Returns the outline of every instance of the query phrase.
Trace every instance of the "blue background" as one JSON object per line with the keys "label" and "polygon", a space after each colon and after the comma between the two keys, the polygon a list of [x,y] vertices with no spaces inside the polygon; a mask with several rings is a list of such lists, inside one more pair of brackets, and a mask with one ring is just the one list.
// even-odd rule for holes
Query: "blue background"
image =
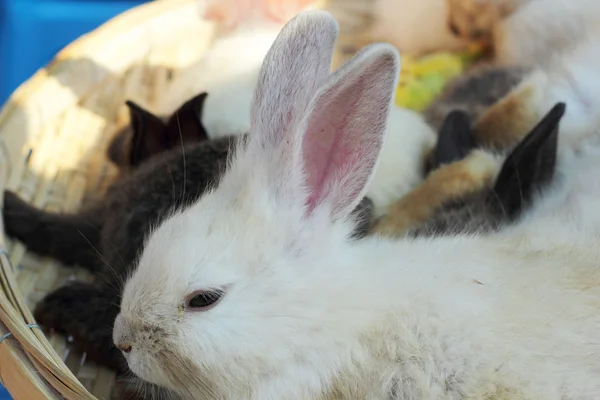
{"label": "blue background", "polygon": [[57,52],[79,36],[94,29],[109,19],[130,8],[145,2],[144,0],[91,0],[0,0],[0,104],[4,103],[12,92],[24,81],[28,79],[36,70],[48,63]]}
{"label": "blue background", "polygon": [[[145,2],[144,0],[91,0],[0,0],[0,104],[3,104],[14,90],[40,68],[49,62],[57,52],[81,35],[94,29],[109,19],[130,8]],[[0,400],[10,400],[11,398],[6,390],[0,385]]]}

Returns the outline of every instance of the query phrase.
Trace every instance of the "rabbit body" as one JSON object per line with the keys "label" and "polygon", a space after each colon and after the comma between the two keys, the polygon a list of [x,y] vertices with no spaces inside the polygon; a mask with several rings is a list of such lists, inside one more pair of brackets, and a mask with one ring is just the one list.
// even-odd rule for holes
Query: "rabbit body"
{"label": "rabbit body", "polygon": [[536,65],[547,60],[556,52],[567,51],[574,47],[588,36],[599,38],[600,30],[597,21],[600,16],[600,4],[593,0],[580,0],[568,2],[557,0],[531,0],[521,2],[520,6],[504,20],[500,24],[495,35],[496,45],[499,61],[506,64],[518,63],[523,64]]}
{"label": "rabbit body", "polygon": [[[489,237],[461,237],[396,242],[372,239],[348,247],[342,226],[333,227],[333,234],[310,238],[303,234],[302,246],[311,247],[311,253],[276,262],[268,248],[261,253],[265,238],[240,237],[227,225],[211,236],[197,228],[211,225],[201,219],[241,218],[249,212],[228,204],[228,213],[208,216],[200,210],[224,199],[211,193],[187,213],[170,218],[150,239],[134,277],[127,283],[123,306],[133,327],[127,334],[160,326],[155,336],[136,340],[134,345],[151,347],[174,375],[160,376],[158,365],[131,357],[128,364],[145,379],[181,392],[184,388],[197,397],[203,380],[225,391],[226,398],[326,398],[326,393],[340,393],[342,398],[482,398],[506,394],[520,398],[563,398],[592,399],[600,395],[600,365],[588,356],[595,353],[600,319],[597,309],[600,252],[596,251],[594,236],[599,232],[574,230],[571,222],[563,232],[555,232],[575,212],[590,223],[590,208],[600,191],[565,206],[564,220],[553,217]],[[246,251],[219,252],[219,264],[240,266],[228,274],[245,276],[234,292],[219,305],[221,309],[198,321],[161,309],[168,304],[179,304],[175,293],[185,293],[189,284],[164,266],[176,261],[177,266],[188,269],[211,252],[210,248],[230,249],[233,244],[247,243]],[[289,219],[278,224],[261,213],[256,220],[243,219],[253,227],[246,232],[275,230],[268,242],[277,249],[286,243]],[[214,340],[181,348],[191,334],[186,327]],[[218,339],[213,335],[229,337],[226,353],[210,351]],[[208,268],[195,268],[199,283],[217,279]],[[286,262],[285,268],[262,270],[260,263]],[[191,371],[192,382],[175,380],[184,370]],[[256,266],[259,270],[249,276],[241,266]],[[139,308],[130,298],[142,298],[146,308]],[[199,244],[195,237],[210,238],[210,243]],[[166,293],[155,293],[157,287],[170,288]],[[161,243],[178,243],[167,250]],[[238,201],[251,204],[249,197]],[[540,232],[554,232],[550,238]],[[599,168],[591,168],[589,178]],[[547,202],[559,200],[558,194]]]}
{"label": "rabbit body", "polygon": [[569,50],[589,35],[597,37],[600,33],[597,21],[600,15],[600,6],[597,1],[589,0],[564,1],[560,0],[448,0],[448,23],[457,36],[469,40],[487,40],[493,43],[497,61],[506,65],[527,65],[534,66],[545,62],[555,53]]}
{"label": "rabbit body", "polygon": [[476,120],[491,106],[506,95],[526,77],[530,68],[520,67],[490,66],[477,66],[450,82],[444,90],[424,112],[425,119],[435,130],[439,131],[445,118],[451,111],[460,110],[464,111],[471,120]]}
{"label": "rabbit body", "polygon": [[[569,104],[558,154],[559,177],[516,224],[489,235],[394,240],[374,237],[348,242],[352,225],[347,217],[366,188],[380,152],[399,70],[398,53],[388,45],[372,45],[360,52],[346,67],[329,76],[329,65],[338,27],[327,13],[306,12],[288,22],[266,57],[253,102],[253,118],[248,146],[236,156],[217,188],[192,206],[165,219],[149,236],[137,267],[126,284],[112,337],[134,373],[146,380],[170,388],[186,398],[303,399],[357,398],[376,399],[477,399],[488,398],[535,399],[594,399],[600,397],[600,364],[594,357],[600,350],[599,332],[600,322],[600,250],[596,244],[600,228],[597,200],[600,195],[600,143],[597,129],[586,131],[586,123],[572,123],[583,116],[588,122],[600,114],[598,85],[588,85],[575,92],[562,81],[538,79],[536,87],[547,96],[536,97],[533,106],[543,114],[553,104],[564,99]],[[588,48],[564,66],[580,72],[581,82],[593,81],[597,51]]]}

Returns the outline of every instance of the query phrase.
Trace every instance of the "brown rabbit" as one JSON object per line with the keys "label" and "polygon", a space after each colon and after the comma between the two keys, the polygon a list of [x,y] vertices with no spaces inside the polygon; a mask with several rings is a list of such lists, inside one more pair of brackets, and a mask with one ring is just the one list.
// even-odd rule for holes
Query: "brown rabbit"
{"label": "brown rabbit", "polygon": [[[502,157],[485,150],[475,149],[464,159],[444,165],[432,172],[422,184],[391,207],[387,215],[375,225],[374,232],[389,236],[432,236],[462,233],[481,233],[496,230],[501,226],[517,219],[531,204],[538,191],[542,190],[553,178],[555,169],[559,123],[565,113],[565,105],[559,102],[548,113],[501,162]],[[464,140],[465,132],[471,132],[467,117],[459,111],[449,115],[440,133],[440,142],[452,146],[454,139],[459,142]]]}
{"label": "brown rabbit", "polygon": [[505,96],[484,112],[479,118],[475,124],[473,131],[474,140],[481,146],[492,149],[501,149],[506,147],[512,145],[522,139],[524,133],[531,129],[536,124],[538,117],[538,112],[534,107],[535,103],[534,99],[539,93],[535,83],[528,80],[526,80],[512,90]]}

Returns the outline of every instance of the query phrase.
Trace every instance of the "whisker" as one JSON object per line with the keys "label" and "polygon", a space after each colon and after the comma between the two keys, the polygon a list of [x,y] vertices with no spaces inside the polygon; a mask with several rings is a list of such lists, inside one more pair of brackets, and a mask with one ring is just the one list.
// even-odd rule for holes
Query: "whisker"
{"label": "whisker", "polygon": [[183,183],[181,201],[181,206],[184,206],[183,202],[185,201],[185,195],[187,183],[186,159],[184,142],[179,118],[179,113],[176,114],[177,118],[177,121],[180,139],[181,143],[181,147],[183,158]]}
{"label": "whisker", "polygon": [[112,273],[114,275],[115,279],[119,280],[121,278],[120,277],[115,269],[111,266],[103,255],[82,232],[78,229],[77,231],[81,236],[90,246],[95,252],[99,258],[107,267]]}

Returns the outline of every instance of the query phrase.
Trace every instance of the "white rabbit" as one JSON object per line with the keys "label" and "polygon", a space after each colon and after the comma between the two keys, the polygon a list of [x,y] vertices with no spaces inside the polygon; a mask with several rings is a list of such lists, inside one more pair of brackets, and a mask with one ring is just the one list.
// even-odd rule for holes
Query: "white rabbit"
{"label": "white rabbit", "polygon": [[[384,141],[386,123],[400,66],[396,49],[382,44],[367,47],[341,69],[329,76],[329,64],[337,30],[333,18],[322,12],[301,13],[287,24],[266,57],[253,103],[249,141],[238,152],[218,187],[188,208],[174,213],[150,234],[136,270],[125,285],[120,314],[114,325],[114,340],[136,375],[190,398],[275,400],[280,399],[600,399],[600,254],[600,212],[597,203],[600,193],[600,139],[596,129],[577,142],[564,139],[559,160],[564,177],[548,187],[524,222],[487,237],[463,236],[393,241],[375,237],[351,242],[348,215],[365,192]],[[600,111],[597,74],[575,76],[590,85],[572,92],[559,81],[545,80],[545,101],[565,99],[593,117]],[[587,66],[563,64],[572,72],[586,71]],[[556,130],[560,114],[547,127]],[[580,114],[567,111],[566,120]],[[586,55],[597,58],[598,50]]]}

